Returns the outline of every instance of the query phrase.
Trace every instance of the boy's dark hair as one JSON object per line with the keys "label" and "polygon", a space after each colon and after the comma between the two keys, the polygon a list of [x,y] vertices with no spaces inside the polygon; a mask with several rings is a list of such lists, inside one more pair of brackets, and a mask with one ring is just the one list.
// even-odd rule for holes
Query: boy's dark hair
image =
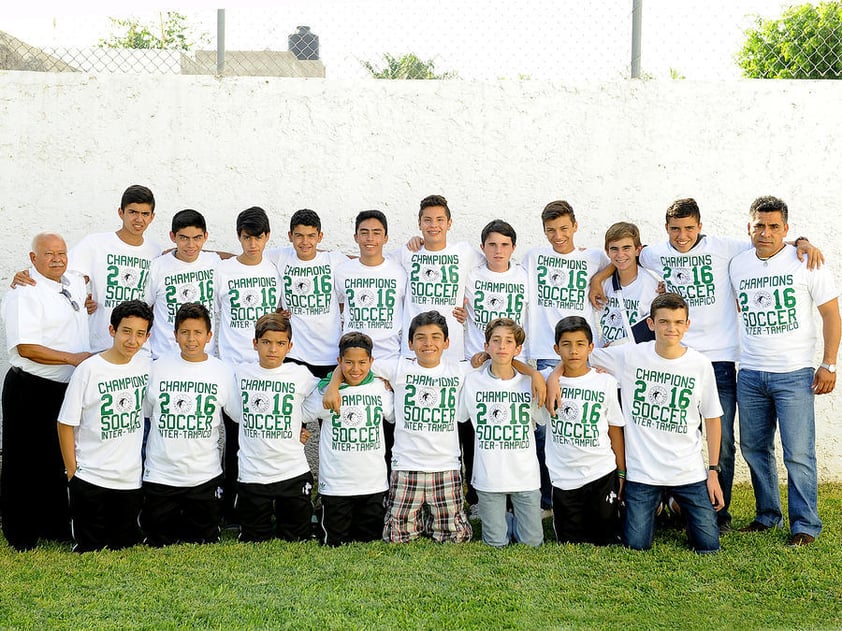
{"label": "boy's dark hair", "polygon": [[339,350],[339,356],[343,357],[346,351],[353,348],[359,348],[365,351],[369,357],[371,357],[373,348],[373,343],[370,337],[360,332],[350,332],[345,334],[340,338],[338,346]]}
{"label": "boy's dark hair", "polygon": [[447,219],[451,220],[451,213],[446,198],[440,195],[430,195],[421,200],[419,208],[418,219],[421,219],[424,209],[431,207],[439,206],[444,208]]}
{"label": "boy's dark hair", "polygon": [[547,204],[544,208],[541,215],[542,224],[555,219],[565,216],[569,216],[572,223],[576,223],[575,213],[574,212],[571,205],[566,201],[562,200],[557,200]]}
{"label": "boy's dark hair", "polygon": [[110,318],[110,324],[116,330],[123,319],[130,317],[138,317],[147,321],[147,332],[151,331],[154,318],[153,311],[145,302],[138,300],[130,300],[119,303],[112,311]]}
{"label": "boy's dark hair", "polygon": [[198,211],[191,209],[185,209],[176,213],[173,217],[171,224],[171,231],[175,234],[181,229],[192,227],[201,229],[203,233],[207,233],[206,221],[203,215]]}
{"label": "boy's dark hair", "polygon": [[580,316],[567,316],[556,323],[554,336],[555,338],[555,345],[559,344],[562,334],[566,333],[583,332],[587,339],[589,344],[593,344],[593,332],[587,320]]}
{"label": "boy's dark hair", "polygon": [[490,342],[494,329],[501,327],[511,329],[515,339],[516,344],[519,346],[523,345],[525,338],[525,333],[523,328],[513,320],[510,318],[495,318],[488,323],[485,330],[485,337],[486,343]]}
{"label": "boy's dark hair", "polygon": [[666,212],[665,221],[667,223],[672,219],[693,218],[697,223],[701,223],[701,217],[699,207],[695,199],[691,198],[683,198],[675,201],[670,205]]}
{"label": "boy's dark hair", "polygon": [[277,312],[272,312],[265,314],[258,319],[255,324],[255,340],[259,340],[269,331],[286,332],[290,341],[292,340],[292,329],[290,321],[287,317]]}
{"label": "boy's dark hair", "polygon": [[175,316],[174,329],[176,332],[183,322],[188,319],[199,319],[204,321],[209,332],[212,330],[211,319],[208,309],[202,303],[196,302],[182,304]]}
{"label": "boy's dark hair", "polygon": [[782,200],[773,196],[761,196],[753,201],[750,208],[750,215],[752,219],[756,219],[759,212],[771,212],[780,211],[784,224],[788,224],[788,208],[786,203]]}
{"label": "boy's dark hair", "polygon": [[299,209],[290,217],[289,229],[291,233],[296,226],[302,225],[315,228],[321,233],[321,221],[319,215],[314,211],[310,209]]}
{"label": "boy's dark hair", "polygon": [[442,331],[445,340],[449,338],[449,333],[446,318],[437,311],[433,310],[420,313],[413,318],[410,324],[408,338],[411,342],[417,329],[422,326],[431,325],[439,326]]}
{"label": "boy's dark hair", "polygon": [[358,231],[361,223],[369,219],[374,219],[378,221],[382,224],[384,230],[384,234],[388,235],[388,228],[387,219],[384,213],[378,210],[366,210],[359,213],[358,214],[355,221],[355,235]]}
{"label": "boy's dark hair", "polygon": [[139,185],[131,185],[123,193],[121,198],[120,207],[124,211],[126,206],[133,203],[142,204],[150,204],[153,214],[155,209],[155,199],[151,190],[145,186]]}
{"label": "boy's dark hair", "polygon": [[239,213],[236,222],[236,228],[238,237],[245,233],[246,236],[258,237],[263,234],[270,234],[270,226],[269,219],[265,210],[257,206],[253,206]]}
{"label": "boy's dark hair", "polygon": [[650,309],[650,316],[654,321],[656,311],[659,309],[666,309],[673,310],[684,309],[686,317],[689,317],[689,308],[687,302],[679,294],[667,292],[659,295],[652,301]]}
{"label": "boy's dark hair", "polygon": [[498,233],[504,236],[510,237],[513,245],[516,245],[517,236],[513,227],[508,223],[499,219],[495,219],[490,222],[482,229],[481,236],[481,244],[484,245],[488,237],[492,233]]}
{"label": "boy's dark hair", "polygon": [[635,247],[641,247],[640,233],[638,228],[635,224],[627,222],[618,222],[610,226],[606,231],[604,248],[607,252],[610,243],[626,238],[631,238]]}

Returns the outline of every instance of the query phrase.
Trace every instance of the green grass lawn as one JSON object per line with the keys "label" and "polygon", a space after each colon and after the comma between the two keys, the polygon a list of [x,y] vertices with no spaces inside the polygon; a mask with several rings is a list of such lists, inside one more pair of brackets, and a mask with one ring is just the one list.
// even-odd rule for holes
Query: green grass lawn
{"label": "green grass lawn", "polygon": [[[700,557],[687,549],[683,532],[659,532],[653,551],[642,553],[623,549],[549,544],[535,550],[518,546],[496,551],[477,542],[461,545],[439,545],[426,541],[406,545],[360,544],[329,550],[314,543],[239,544],[229,532],[221,544],[209,546],[192,545],[75,555],[62,546],[44,546],[31,552],[15,553],[0,538],[0,628],[63,629],[294,628],[311,629],[358,628],[673,628],[677,629],[842,628],[842,484],[830,484],[820,488],[820,511],[826,527],[816,544],[798,550],[786,547],[788,531],[753,534],[732,533],[724,536],[720,554]],[[734,511],[738,526],[747,523],[754,512],[750,487],[735,488]]]}

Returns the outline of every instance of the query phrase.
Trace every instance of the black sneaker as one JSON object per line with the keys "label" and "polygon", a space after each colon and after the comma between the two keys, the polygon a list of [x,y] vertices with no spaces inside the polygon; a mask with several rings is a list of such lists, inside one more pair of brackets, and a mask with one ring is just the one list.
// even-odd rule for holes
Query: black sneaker
{"label": "black sneaker", "polygon": [[739,532],[749,533],[754,532],[763,532],[768,530],[772,527],[764,524],[754,519],[750,524],[739,529]]}

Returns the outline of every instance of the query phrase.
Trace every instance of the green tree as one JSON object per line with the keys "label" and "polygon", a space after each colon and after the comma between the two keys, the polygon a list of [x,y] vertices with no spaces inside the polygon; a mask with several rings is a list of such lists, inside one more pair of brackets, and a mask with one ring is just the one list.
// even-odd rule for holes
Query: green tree
{"label": "green tree", "polygon": [[187,17],[183,14],[173,11],[159,12],[157,23],[143,24],[136,18],[118,18],[110,17],[112,33],[109,38],[99,40],[99,46],[106,48],[152,49],[163,49],[189,51],[198,43],[206,44],[210,41],[207,33],[193,34],[187,22]]}
{"label": "green tree", "polygon": [[767,19],[757,18],[755,27],[747,30],[745,43],[737,55],[737,62],[746,78],[805,79],[842,79],[842,2],[824,2],[817,5],[805,4],[788,8],[779,19]]}
{"label": "green tree", "polygon": [[413,53],[409,53],[397,56],[386,53],[382,56],[386,64],[378,68],[368,61],[360,62],[373,77],[379,79],[421,80],[432,79],[454,79],[459,78],[458,73],[451,71],[436,73],[434,59],[422,60]]}

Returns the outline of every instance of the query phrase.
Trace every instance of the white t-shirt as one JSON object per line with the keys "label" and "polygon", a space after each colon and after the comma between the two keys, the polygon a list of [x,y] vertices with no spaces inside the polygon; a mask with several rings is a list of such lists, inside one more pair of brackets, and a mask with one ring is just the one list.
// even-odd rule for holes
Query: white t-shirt
{"label": "white t-shirt", "polygon": [[338,286],[335,280],[335,273],[339,266],[349,259],[339,252],[318,252],[312,260],[301,261],[292,246],[277,251],[276,265],[282,282],[279,306],[290,312],[293,332],[293,345],[288,357],[314,365],[335,365],[338,352],[337,344],[341,334],[341,318],[339,304]]}
{"label": "white t-shirt", "polygon": [[212,356],[201,362],[187,362],[178,354],[173,354],[154,361],[144,406],[144,414],[152,420],[147,445],[143,481],[179,487],[192,487],[208,482],[221,474],[220,430],[223,409],[232,417],[237,414],[240,397],[233,371],[227,364]]}
{"label": "white t-shirt", "polygon": [[262,368],[258,363],[238,365],[236,374],[241,400],[233,419],[239,423],[239,482],[267,484],[290,479],[308,472],[309,468],[300,436],[302,422],[308,420],[303,414],[304,401],[318,383],[318,379],[312,375],[306,367],[293,363],[285,363],[274,369]]}
{"label": "white t-shirt", "polygon": [[817,332],[814,308],[837,298],[838,294],[833,277],[827,267],[809,271],[805,263],[798,260],[795,246],[785,245],[783,249],[765,261],[758,259],[754,249],[735,257],[730,268],[731,279],[736,290],[740,312],[742,352],[740,359],[740,368],[777,373],[789,372],[813,366]]}
{"label": "white t-shirt", "polygon": [[330,496],[345,496],[368,495],[388,490],[387,471],[385,457],[385,442],[382,425],[384,421],[394,422],[394,394],[386,389],[384,382],[370,374],[358,386],[340,385],[341,404],[339,416],[322,408],[322,393],[317,389],[310,396],[306,404],[307,413],[312,417],[321,416],[323,420],[319,442],[319,493]]}
{"label": "white t-shirt", "polygon": [[599,347],[627,339],[627,328],[633,327],[637,324],[646,320],[649,315],[652,300],[658,295],[657,290],[660,280],[646,270],[638,268],[638,274],[633,282],[616,290],[614,288],[614,278],[610,277],[604,281],[602,287],[607,300],[605,307],[599,315]]}
{"label": "white t-shirt", "polygon": [[663,486],[677,486],[707,480],[707,473],[702,453],[702,419],[721,417],[722,413],[711,361],[690,347],[680,358],[666,360],[655,352],[655,341],[593,350],[590,364],[607,369],[616,377],[621,386],[622,409],[626,422],[624,431],[627,479],[635,482]]}
{"label": "white t-shirt", "polygon": [[534,440],[535,423],[546,424],[546,414],[532,399],[531,378],[516,372],[512,379],[501,379],[490,373],[490,363],[480,369],[467,374],[459,398],[458,421],[470,420],[475,430],[475,448],[472,484],[479,491],[503,493],[513,493],[540,489],[540,472]]}
{"label": "white t-shirt", "polygon": [[279,303],[280,279],[275,265],[265,257],[259,265],[245,265],[239,262],[235,256],[219,263],[217,274],[218,281],[214,290],[219,324],[217,333],[219,358],[233,366],[242,363],[258,362],[258,357],[253,345],[256,321],[264,314],[274,312]]}
{"label": "white t-shirt", "polygon": [[[29,270],[30,276],[36,281],[36,285],[24,285],[8,291],[2,302],[2,314],[6,330],[6,347],[9,354],[9,363],[27,373],[53,381],[64,383],[69,382],[75,366],[67,364],[42,364],[20,356],[17,346],[21,344],[37,344],[54,350],[72,353],[87,352],[90,348],[89,319],[84,306],[86,292],[84,279],[81,274],[74,272],[65,273],[61,283],[49,279],[42,275],[34,267]],[[62,289],[70,293],[69,298],[61,294]]]}
{"label": "white t-shirt", "polygon": [[[616,459],[608,432],[609,426],[624,426],[625,422],[619,405],[617,393],[617,381],[609,374],[591,370],[581,377],[561,377],[559,381],[562,403],[556,414],[549,419],[545,448],[546,463],[553,486],[563,490],[570,490],[580,488],[608,474],[616,468]],[[552,369],[544,371],[545,378]]]}
{"label": "white t-shirt", "polygon": [[[467,316],[466,357],[470,359],[475,354],[484,351],[486,325],[495,318],[510,318],[523,327],[526,325],[528,298],[528,279],[526,271],[519,265],[512,263],[506,272],[492,272],[484,263],[472,270],[468,277],[465,292]],[[526,342],[522,353],[517,359],[528,357]]]}
{"label": "white t-shirt", "polygon": [[73,427],[77,468],[75,475],[88,483],[109,489],[126,490],[140,488],[142,471],[143,415],[142,410],[152,360],[137,353],[127,364],[112,364],[98,354],[82,362],[73,373],[57,421]]}
{"label": "white t-shirt", "polygon": [[395,440],[392,452],[392,469],[400,471],[440,472],[460,469],[460,453],[457,426],[457,414],[458,398],[466,374],[472,369],[469,363],[442,359],[441,363],[433,368],[424,368],[411,359],[398,358],[386,362],[375,361],[372,367],[375,374],[388,380],[394,392],[395,400]]}
{"label": "white t-shirt", "polygon": [[527,337],[531,359],[557,359],[557,355],[553,349],[555,327],[558,321],[567,316],[580,316],[586,319],[592,330],[596,331],[595,315],[588,298],[589,281],[593,275],[608,265],[609,261],[604,252],[596,249],[574,250],[568,254],[559,254],[547,245],[528,250],[522,265],[527,271],[529,282],[529,313]]}
{"label": "white t-shirt", "polygon": [[721,238],[702,235],[696,245],[686,253],[680,253],[667,241],[645,247],[640,254],[640,261],[643,266],[661,275],[665,282],[667,291],[680,294],[688,303],[691,324],[683,339],[683,344],[701,352],[712,361],[737,361],[739,354],[739,341],[737,315],[733,289],[729,275],[729,263],[733,257],[751,248],[751,243],[744,239]]}
{"label": "white t-shirt", "polygon": [[408,333],[412,319],[420,313],[434,310],[445,316],[448,326],[449,348],[445,350],[445,358],[461,361],[465,358],[464,325],[459,323],[452,314],[455,307],[463,307],[465,290],[468,274],[483,261],[481,251],[465,242],[458,242],[438,251],[428,251],[424,246],[418,252],[412,252],[405,247],[400,248],[390,255],[399,256],[402,264],[407,273],[407,285],[404,309],[404,334],[401,340],[401,354],[409,358],[415,356],[408,346]]}
{"label": "white t-shirt", "polygon": [[153,359],[179,350],[174,335],[175,316],[180,306],[186,303],[199,302],[209,310],[212,322],[215,322],[215,309],[214,292],[216,269],[220,262],[219,254],[202,251],[194,262],[187,262],[177,259],[174,252],[163,255],[152,261],[144,299],[146,303],[153,307],[154,321],[149,344]]}
{"label": "white t-shirt", "polygon": [[[89,276],[92,298],[97,304],[97,308],[90,318],[91,349],[95,352],[110,348],[113,342],[108,329],[112,310],[115,306],[127,300],[144,300],[145,289],[152,261],[161,254],[161,249],[156,243],[146,240],[139,246],[130,245],[122,241],[115,232],[89,234],[70,250],[68,268]],[[144,354],[150,351],[141,349]]]}
{"label": "white t-shirt", "polygon": [[[355,331],[364,333],[371,338],[374,346],[372,356],[377,360],[395,358],[400,352],[403,321],[403,306],[406,288],[406,273],[397,260],[387,258],[380,265],[372,266],[363,265],[359,259],[346,260],[336,271],[336,285],[344,304],[343,321],[343,333]],[[334,349],[334,358],[337,353]]]}

